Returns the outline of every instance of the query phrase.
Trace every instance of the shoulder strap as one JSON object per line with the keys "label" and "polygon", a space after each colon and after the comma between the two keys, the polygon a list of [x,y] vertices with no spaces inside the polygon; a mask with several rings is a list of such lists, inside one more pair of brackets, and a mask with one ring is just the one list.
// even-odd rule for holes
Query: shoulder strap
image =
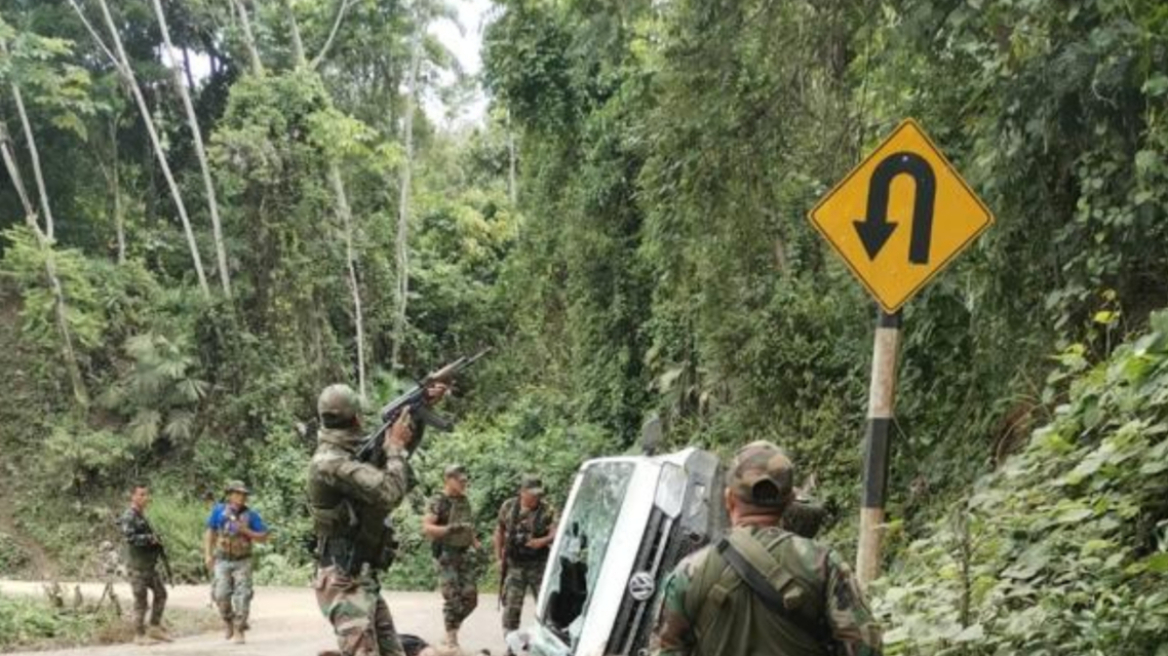
{"label": "shoulder strap", "polygon": [[[771,550],[794,536],[787,531],[767,548],[747,532],[733,531],[718,542],[716,549],[728,565],[751,590],[767,609],[792,623],[819,641],[826,642],[830,640],[830,632],[823,619],[809,623],[809,618],[799,615],[786,607],[780,591],[797,578],[778,562]],[[813,600],[812,608],[825,612],[825,599],[819,597]],[[778,581],[778,587],[772,581]],[[825,617],[820,613],[819,618]]]}
{"label": "shoulder strap", "polygon": [[438,507],[438,515],[436,518],[441,526],[449,523],[452,504],[451,499],[444,493],[439,494]]}
{"label": "shoulder strap", "polygon": [[521,506],[521,500],[517,496],[513,501],[511,511],[511,526],[508,528],[513,531],[515,526],[517,523],[519,518]]}
{"label": "shoulder strap", "polygon": [[[784,604],[780,593],[770,582],[766,576],[741,553],[732,541],[735,536],[724,537],[718,542],[716,549],[726,562],[769,610],[785,617],[789,617],[789,613]],[[768,552],[767,557],[777,566],[778,564]],[[744,536],[748,539],[757,544],[750,536]],[[759,544],[759,550],[766,552]],[[757,556],[756,552],[750,555]]]}

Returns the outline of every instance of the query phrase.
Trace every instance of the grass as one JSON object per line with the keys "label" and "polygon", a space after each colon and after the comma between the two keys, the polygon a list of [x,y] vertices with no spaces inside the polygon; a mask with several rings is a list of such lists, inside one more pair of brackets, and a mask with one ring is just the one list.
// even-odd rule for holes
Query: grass
{"label": "grass", "polygon": [[[135,638],[130,618],[119,616],[107,605],[97,611],[87,606],[79,610],[53,608],[47,600],[35,598],[0,596],[0,652],[39,650],[128,643]],[[211,610],[168,609],[165,622],[171,634],[176,637],[206,632],[219,627],[219,620]]]}

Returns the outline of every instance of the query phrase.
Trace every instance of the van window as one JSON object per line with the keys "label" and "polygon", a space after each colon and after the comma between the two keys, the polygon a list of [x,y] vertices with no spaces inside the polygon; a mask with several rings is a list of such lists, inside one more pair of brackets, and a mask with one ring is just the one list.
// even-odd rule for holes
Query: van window
{"label": "van window", "polygon": [[561,521],[564,532],[557,543],[553,554],[545,606],[540,613],[546,625],[574,648],[598,576],[635,467],[631,462],[601,462],[588,467],[581,475],[581,481],[572,507]]}

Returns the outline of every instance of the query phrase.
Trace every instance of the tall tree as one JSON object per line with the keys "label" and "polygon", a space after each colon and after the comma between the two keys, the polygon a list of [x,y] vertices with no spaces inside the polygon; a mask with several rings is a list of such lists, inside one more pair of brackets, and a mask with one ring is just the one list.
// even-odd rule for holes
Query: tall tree
{"label": "tall tree", "polygon": [[409,274],[408,251],[411,181],[414,163],[414,116],[416,109],[418,78],[421,63],[423,39],[427,24],[419,1],[415,1],[414,12],[415,25],[411,41],[410,58],[406,84],[406,105],[403,116],[403,131],[402,138],[405,154],[399,173],[399,201],[395,256],[397,283],[397,305],[394,317],[394,337],[392,351],[392,365],[395,370],[400,366],[401,347],[405,334],[409,287]]}
{"label": "tall tree", "polygon": [[184,82],[182,72],[175,57],[175,50],[172,44],[167,20],[160,0],[152,0],[168,57],[174,86],[181,97],[203,179],[213,232],[221,285],[226,296],[231,297],[230,274],[222,230],[218,203],[197,115],[190,96],[190,91]]}
{"label": "tall tree", "polygon": [[247,8],[243,0],[231,0],[233,7],[238,15],[243,32],[245,45],[248,51],[249,61],[253,74],[258,76],[262,74],[264,69],[252,28],[250,19]]}
{"label": "tall tree", "polygon": [[111,51],[95,28],[91,24],[76,0],[69,0],[70,4],[96,43],[115,67],[135,101],[151,142],[157,161],[169,188],[172,199],[175,204],[186,238],[200,288],[205,296],[210,297],[210,288],[207,282],[198,246],[182,195],[170,166],[151,113],[136,78],[106,0],[98,0],[106,27],[114,45],[115,51]]}
{"label": "tall tree", "polygon": [[61,343],[61,356],[69,375],[75,400],[82,409],[88,408],[89,402],[89,395],[81,370],[68,321],[68,309],[63,289],[57,271],[51,239],[42,231],[38,223],[12,148],[12,143],[5,124],[0,119],[0,157],[3,161],[12,183],[22,202],[26,224],[35,237],[44,259],[45,273],[53,299],[54,316]]}
{"label": "tall tree", "polygon": [[[39,153],[29,117],[19,84],[14,80],[9,84],[20,121],[28,149],[40,201],[40,209],[45,223],[44,236],[51,242],[54,238],[54,220],[41,166]],[[7,58],[9,54],[7,45],[0,38],[0,53]]]}
{"label": "tall tree", "polygon": [[[329,182],[334,194],[335,213],[341,222],[346,246],[346,270],[350,292],[352,297],[357,357],[358,391],[363,398],[366,394],[366,374],[364,320],[364,311],[361,298],[355,253],[353,247],[354,220],[339,162],[335,157],[329,157],[328,172]],[[306,57],[298,23],[289,0],[283,0],[289,23],[295,60],[297,68],[308,70],[312,68]]]}

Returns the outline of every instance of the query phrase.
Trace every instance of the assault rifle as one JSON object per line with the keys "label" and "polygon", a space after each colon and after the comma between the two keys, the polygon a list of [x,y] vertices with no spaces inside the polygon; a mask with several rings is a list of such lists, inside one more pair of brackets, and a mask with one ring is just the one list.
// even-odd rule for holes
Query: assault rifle
{"label": "assault rifle", "polygon": [[172,588],[175,584],[174,576],[165,545],[160,536],[143,514],[142,519],[150,534],[154,540],[154,545],[158,551],[159,557],[163,565],[164,571],[166,575],[166,581]]}
{"label": "assault rifle", "polygon": [[175,581],[171,565],[165,545],[160,540],[157,544],[159,550],[160,560],[161,560],[167,577],[167,581],[171,587],[174,587]]}
{"label": "assault rifle", "polygon": [[[454,421],[431,410],[425,402],[426,388],[435,383],[448,383],[458,374],[472,365],[489,352],[491,348],[486,348],[471,356],[463,356],[435,371],[428,374],[412,388],[394,399],[380,409],[379,414],[382,424],[365,438],[357,453],[357,457],[360,461],[370,463],[380,463],[384,461],[384,435],[398,419],[402,412],[408,410],[412,419],[423,426],[429,426],[444,432],[450,431],[454,425]],[[414,441],[409,453],[411,457],[420,445],[421,434]]]}

